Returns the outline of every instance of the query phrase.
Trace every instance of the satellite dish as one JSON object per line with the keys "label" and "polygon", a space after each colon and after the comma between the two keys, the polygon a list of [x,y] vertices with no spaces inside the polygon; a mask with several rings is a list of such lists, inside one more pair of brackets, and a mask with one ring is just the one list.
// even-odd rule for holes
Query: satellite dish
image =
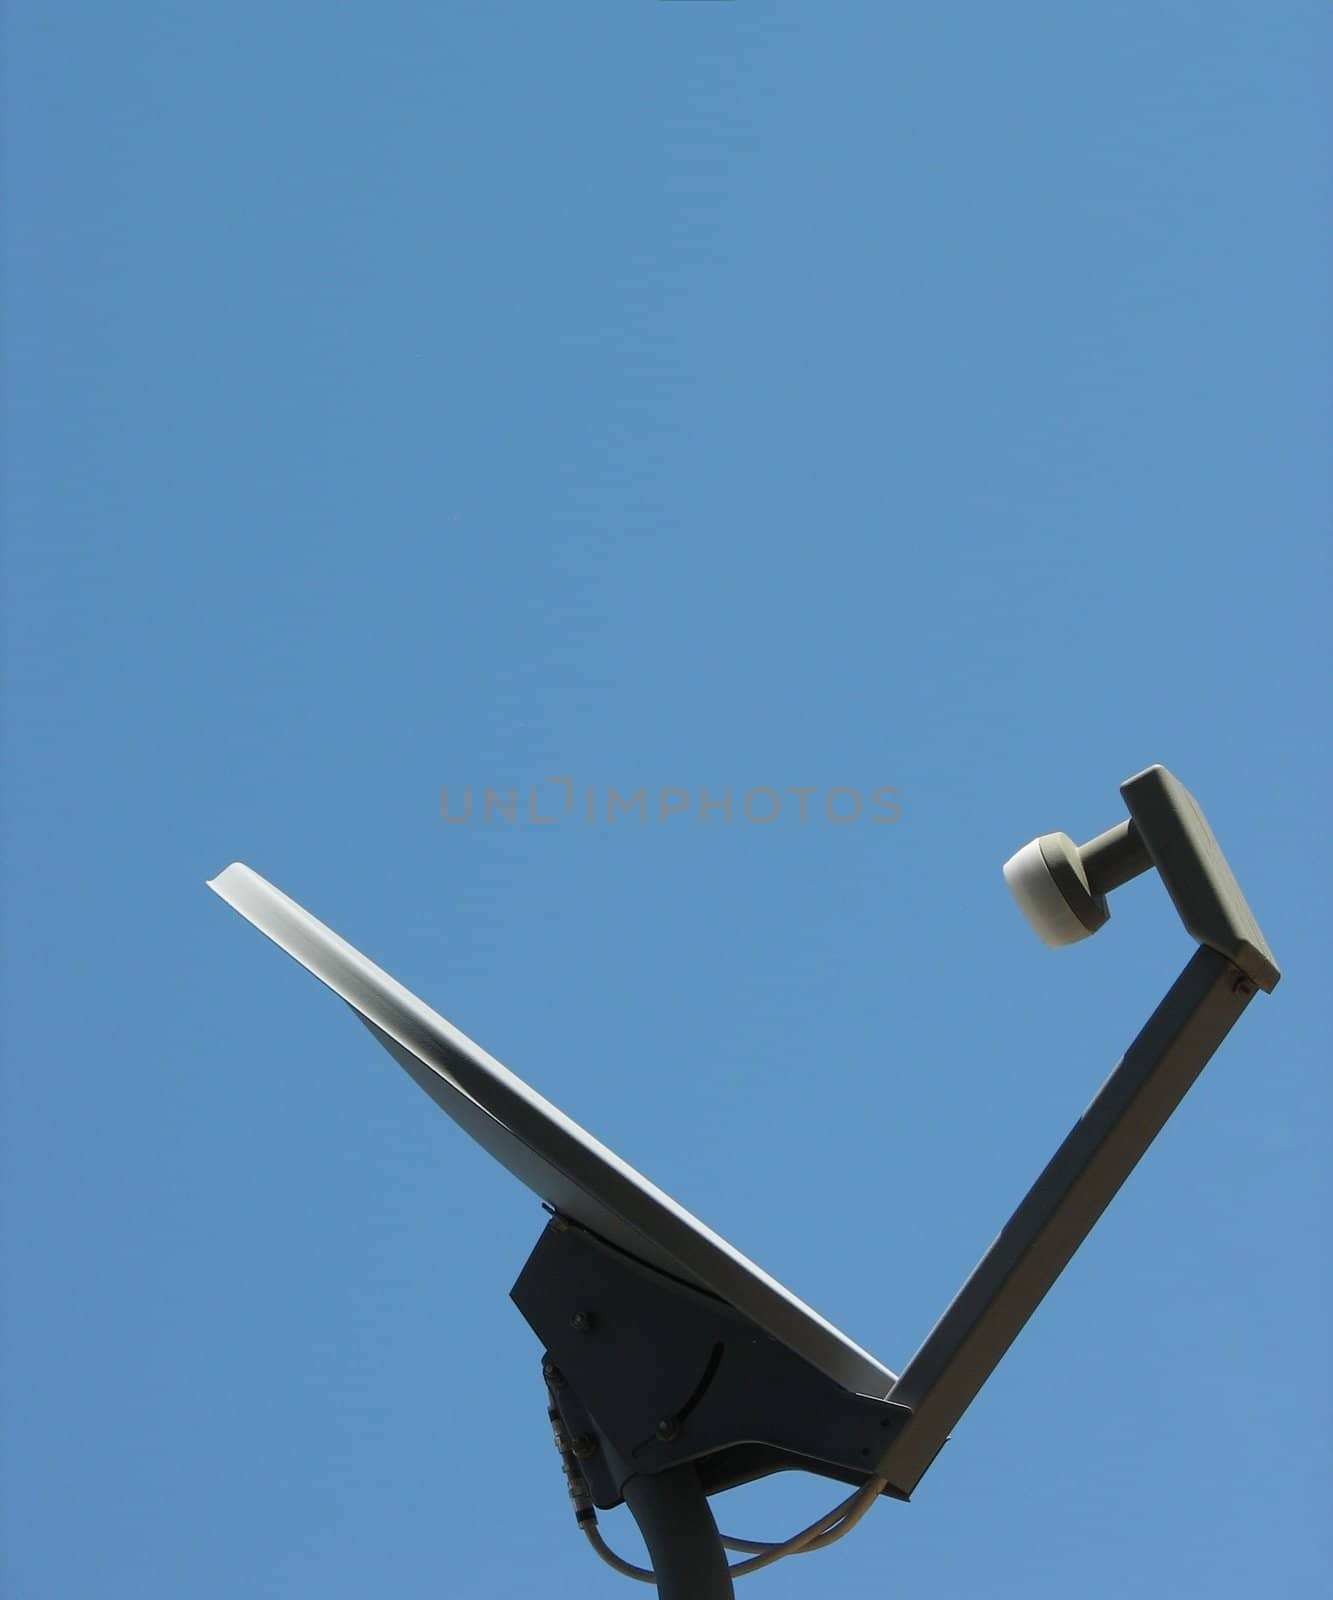
{"label": "satellite dish", "polygon": [[843,1387],[855,1393],[885,1398],[896,1376],[399,983],[250,867],[236,862],[210,881],[208,887],[348,1003],[395,1060],[475,1141],[556,1212],[641,1261],[720,1298]]}
{"label": "satellite dish", "polygon": [[[400,1065],[476,1142],[540,1197],[553,1215],[513,1289],[515,1303],[543,1342],[550,1417],[578,1523],[603,1559],[672,1600],[727,1600],[734,1576],[842,1538],[880,1496],[908,1499],[982,1385],[1256,992],[1273,990],[1279,971],[1199,806],[1167,769],[1154,765],[1120,786],[1129,817],[1080,847],[1065,833],[1045,834],[1012,857],[1004,874],[1029,922],[1047,945],[1077,944],[1109,920],[1108,896],[1128,880],[1155,868],[1198,949],[926,1339],[897,1377],[289,897],[242,863],[229,866],[209,887],[344,1000]],[[810,1470],[854,1486],[855,1493],[791,1539],[769,1544],[719,1536],[706,1497],[712,1493],[788,1467]],[[632,1567],[606,1548],[594,1511],[627,1502],[648,1545],[653,1570]],[[729,1568],[723,1548],[742,1551],[748,1558]]]}

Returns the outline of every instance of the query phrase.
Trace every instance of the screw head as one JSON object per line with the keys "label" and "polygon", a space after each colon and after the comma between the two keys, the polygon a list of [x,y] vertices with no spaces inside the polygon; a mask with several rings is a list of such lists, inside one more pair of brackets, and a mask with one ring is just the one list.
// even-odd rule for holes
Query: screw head
{"label": "screw head", "polygon": [[679,1422],[675,1418],[667,1417],[658,1422],[656,1434],[659,1439],[665,1441],[671,1441],[678,1437],[680,1432]]}
{"label": "screw head", "polygon": [[571,1318],[571,1325],[575,1330],[585,1333],[592,1331],[594,1324],[594,1318],[590,1312],[583,1310],[577,1310]]}

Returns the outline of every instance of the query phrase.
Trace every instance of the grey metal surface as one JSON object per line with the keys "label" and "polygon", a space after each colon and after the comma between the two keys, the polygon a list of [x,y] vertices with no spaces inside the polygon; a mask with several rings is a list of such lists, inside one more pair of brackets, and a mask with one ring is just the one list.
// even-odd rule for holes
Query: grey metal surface
{"label": "grey metal surface", "polygon": [[1134,823],[1127,819],[1079,847],[1078,853],[1091,893],[1103,897],[1152,867],[1152,859]]}
{"label": "grey metal surface", "polygon": [[901,1494],[911,1494],[965,1410],[1254,995],[1256,986],[1232,963],[1209,947],[1200,947],[899,1378],[889,1397],[913,1409],[877,1468]]}
{"label": "grey metal surface", "polygon": [[730,1600],[736,1592],[710,1507],[692,1467],[685,1465],[654,1476],[635,1476],[626,1486],[625,1499],[641,1531],[656,1578],[657,1594],[665,1600]]}
{"label": "grey metal surface", "polygon": [[778,1471],[807,1470],[859,1488],[908,1412],[889,1401],[850,1393],[732,1308],[626,1255],[561,1216],[548,1224],[510,1294],[539,1340],[558,1379],[547,1378],[569,1434],[596,1437],[600,1447],[582,1463],[592,1501],[603,1510],[620,1503],[627,1479],[692,1463],[709,1495]]}
{"label": "grey metal surface", "polygon": [[1109,910],[1104,896],[1091,889],[1079,849],[1070,836],[1062,831],[1041,836],[1038,842],[1043,860],[1065,903],[1089,933],[1098,931],[1109,919]]}
{"label": "grey metal surface", "polygon": [[377,966],[250,868],[236,862],[209,883],[223,899],[343,999],[413,1079],[485,1150],[556,1210],[643,1261],[720,1297],[835,1381],[855,1393],[886,1397],[895,1375],[671,1199]]}
{"label": "grey metal surface", "polygon": [[1217,841],[1192,794],[1165,768],[1158,765],[1149,767],[1121,785],[1121,795],[1186,928],[1197,941],[1227,957],[1263,990],[1272,992],[1281,974]]}

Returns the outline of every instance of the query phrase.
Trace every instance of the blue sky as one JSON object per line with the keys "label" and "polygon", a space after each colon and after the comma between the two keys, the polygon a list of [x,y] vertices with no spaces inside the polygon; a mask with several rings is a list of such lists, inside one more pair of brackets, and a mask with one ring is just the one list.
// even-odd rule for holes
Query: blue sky
{"label": "blue sky", "polygon": [[[203,888],[238,857],[294,895],[894,1368],[903,1364],[1190,953],[1159,884],[1126,887],[1098,939],[1050,954],[1023,927],[998,870],[1017,845],[1050,828],[1087,838],[1119,817],[1118,783],[1161,760],[1200,797],[1286,975],[1253,1006],[966,1417],[910,1506],[884,1505],[841,1547],[751,1580],[768,1597],[1313,1593],[1328,1566],[1328,931],[1330,384],[1330,13],[1320,4],[651,3],[54,3],[7,10],[4,253],[5,390],[3,1590],[19,1600],[626,1592],[574,1533],[545,1425],[536,1341],[505,1297],[543,1221],[534,1200],[463,1138],[329,997]],[[692,811],[662,822],[444,823],[439,791],[538,786],[557,773],[586,790],[684,788]],[[740,818],[746,791],[896,787],[897,822]],[[733,1493],[718,1508],[732,1532],[774,1537],[832,1503],[828,1484],[788,1477]],[[734,820],[697,815],[702,788],[733,791]],[[623,1511],[604,1525],[632,1553]]]}

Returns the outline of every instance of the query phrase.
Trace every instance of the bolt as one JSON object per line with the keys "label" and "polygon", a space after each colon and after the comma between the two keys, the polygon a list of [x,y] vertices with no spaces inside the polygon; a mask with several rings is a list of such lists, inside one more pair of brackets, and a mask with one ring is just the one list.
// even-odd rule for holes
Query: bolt
{"label": "bolt", "polygon": [[579,1459],[587,1459],[596,1453],[597,1447],[597,1441],[592,1436],[585,1434],[577,1435],[572,1441],[571,1448],[574,1456]]}
{"label": "bolt", "polygon": [[592,1314],[584,1310],[580,1310],[575,1312],[571,1318],[571,1326],[576,1330],[582,1333],[588,1333],[594,1328],[594,1319]]}
{"label": "bolt", "polygon": [[656,1430],[657,1437],[664,1441],[671,1441],[679,1436],[680,1428],[678,1421],[674,1418],[668,1417],[659,1421]]}
{"label": "bolt", "polygon": [[542,1375],[549,1386],[554,1389],[558,1389],[564,1386],[565,1380],[558,1367],[548,1358],[542,1363]]}

